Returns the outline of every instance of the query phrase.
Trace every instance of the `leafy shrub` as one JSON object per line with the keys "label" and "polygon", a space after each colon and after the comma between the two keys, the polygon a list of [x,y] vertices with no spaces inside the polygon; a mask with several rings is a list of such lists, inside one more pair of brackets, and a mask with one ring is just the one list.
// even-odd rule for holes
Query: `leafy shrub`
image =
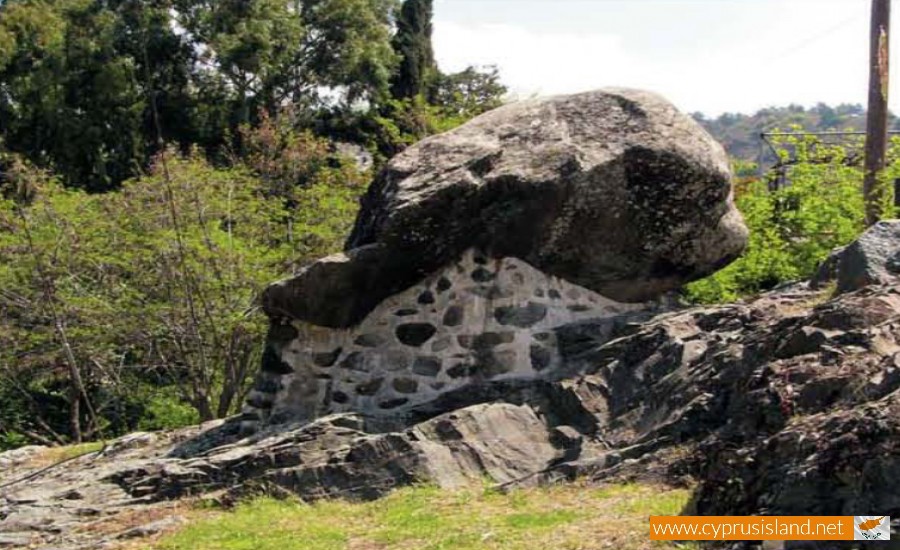
{"label": "leafy shrub", "polygon": [[[743,255],[731,265],[709,277],[685,286],[684,295],[690,301],[707,303],[732,301],[741,297],[769,289],[780,283],[809,277],[834,248],[845,245],[857,237],[864,229],[864,206],[862,192],[863,172],[857,156],[850,153],[857,147],[824,144],[812,137],[790,137],[779,143],[778,152],[786,168],[782,179],[779,174],[770,173],[765,181],[743,179],[736,191],[736,203],[750,230],[749,244]],[[895,163],[885,172],[882,186],[900,175],[900,163]],[[785,179],[776,190],[769,190],[769,182]],[[894,141],[891,157],[895,157],[900,149]]]}
{"label": "leafy shrub", "polygon": [[138,417],[136,428],[143,431],[164,430],[196,424],[200,419],[196,410],[179,398],[175,392],[162,389],[154,392],[144,399],[142,412]]}
{"label": "leafy shrub", "polygon": [[157,161],[146,176],[125,182],[119,191],[98,195],[64,188],[53,178],[36,171],[28,182],[35,187],[29,203],[8,199],[0,201],[0,365],[0,438],[12,442],[22,435],[41,443],[61,443],[144,428],[164,427],[229,415],[238,407],[258,364],[266,321],[253,304],[259,291],[295,266],[339,249],[351,225],[368,176],[338,160],[310,171],[303,185],[274,187],[280,180],[244,165],[219,170],[197,155],[180,158],[168,154],[168,162]]}

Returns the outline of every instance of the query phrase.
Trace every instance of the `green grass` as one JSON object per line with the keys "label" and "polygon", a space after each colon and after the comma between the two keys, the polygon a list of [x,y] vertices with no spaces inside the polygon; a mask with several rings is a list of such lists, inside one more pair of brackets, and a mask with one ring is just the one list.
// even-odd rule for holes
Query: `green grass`
{"label": "green grass", "polygon": [[480,488],[451,491],[425,486],[400,489],[377,501],[362,503],[327,501],[314,504],[265,498],[255,499],[227,512],[204,509],[193,510],[187,526],[152,543],[149,547],[161,550],[199,549],[222,550],[336,550],[427,549],[431,550],[520,549],[536,548],[581,549],[616,548],[626,550],[676,547],[662,543],[650,543],[648,535],[648,516],[677,514],[688,501],[690,491],[632,484],[599,488],[571,484],[544,488],[518,490],[506,493]]}
{"label": "green grass", "polygon": [[91,442],[67,446],[56,448],[51,450],[50,453],[55,455],[56,460],[65,460],[83,455],[89,453],[93,453],[101,450],[104,446],[104,442],[100,441],[94,441],[96,442]]}
{"label": "green grass", "polygon": [[49,448],[38,453],[31,458],[26,464],[27,467],[34,468],[46,467],[56,463],[75,458],[85,454],[94,453],[103,449],[104,443],[100,441]]}

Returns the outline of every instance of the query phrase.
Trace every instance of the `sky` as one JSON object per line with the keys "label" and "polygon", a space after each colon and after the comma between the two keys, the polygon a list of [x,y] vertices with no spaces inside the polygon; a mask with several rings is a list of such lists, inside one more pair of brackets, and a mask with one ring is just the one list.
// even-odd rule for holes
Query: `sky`
{"label": "sky", "polygon": [[[659,92],[685,111],[716,116],[724,112],[751,112],[769,106],[859,103],[865,105],[867,96],[870,4],[869,0],[434,0],[434,51],[442,71],[453,72],[471,65],[498,65],[503,82],[509,86],[514,97],[570,93],[608,86],[638,87]],[[895,2],[891,24],[897,33],[891,44],[892,65],[890,109],[900,113],[900,5]]]}

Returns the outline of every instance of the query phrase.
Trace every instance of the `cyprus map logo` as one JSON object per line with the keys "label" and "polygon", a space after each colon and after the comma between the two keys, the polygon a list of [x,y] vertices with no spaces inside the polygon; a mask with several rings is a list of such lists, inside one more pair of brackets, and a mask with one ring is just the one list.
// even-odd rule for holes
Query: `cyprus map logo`
{"label": "cyprus map logo", "polygon": [[854,516],[854,540],[890,540],[890,517],[886,516]]}

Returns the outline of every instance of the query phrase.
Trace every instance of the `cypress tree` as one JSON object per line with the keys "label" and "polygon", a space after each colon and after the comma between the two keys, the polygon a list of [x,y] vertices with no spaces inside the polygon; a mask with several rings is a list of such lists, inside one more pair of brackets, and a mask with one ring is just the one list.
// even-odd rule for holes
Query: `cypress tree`
{"label": "cypress tree", "polygon": [[392,81],[391,88],[392,97],[399,99],[411,98],[425,92],[436,70],[431,39],[432,31],[433,0],[404,0],[397,21],[397,30],[391,45],[400,58],[399,68]]}

